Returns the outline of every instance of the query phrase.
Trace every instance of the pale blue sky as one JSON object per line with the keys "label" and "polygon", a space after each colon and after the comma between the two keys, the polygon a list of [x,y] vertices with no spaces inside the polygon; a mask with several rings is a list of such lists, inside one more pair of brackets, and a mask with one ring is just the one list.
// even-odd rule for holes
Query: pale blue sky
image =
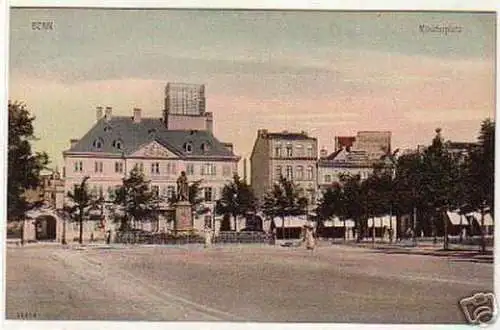
{"label": "pale blue sky", "polygon": [[[36,129],[40,138],[37,148],[47,150],[59,164],[61,151],[68,147],[69,139],[83,135],[94,123],[96,105],[113,105],[115,114],[130,115],[133,107],[140,106],[149,116],[159,116],[163,107],[163,87],[167,81],[206,83],[208,110],[214,112],[216,136],[234,143],[238,154],[248,157],[258,128],[305,130],[319,138],[319,145],[332,149],[334,135],[354,134],[359,129],[389,129],[394,132],[393,143],[396,147],[428,142],[437,126],[443,127],[445,135],[456,140],[474,140],[481,120],[494,114],[495,18],[493,14],[444,13],[228,11],[64,9],[11,9],[10,62],[10,99],[25,101],[37,116]],[[461,26],[462,32],[445,35],[437,33],[421,33],[419,24]],[[31,31],[31,20],[49,19],[55,22],[55,31]]]}

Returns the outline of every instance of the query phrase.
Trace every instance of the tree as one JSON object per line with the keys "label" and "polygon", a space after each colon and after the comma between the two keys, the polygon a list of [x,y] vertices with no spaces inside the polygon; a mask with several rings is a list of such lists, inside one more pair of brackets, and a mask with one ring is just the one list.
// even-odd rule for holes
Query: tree
{"label": "tree", "polygon": [[89,209],[96,205],[100,200],[93,198],[88,189],[87,182],[90,178],[89,176],[85,176],[80,184],[81,185],[76,186],[73,192],[68,192],[68,196],[72,204],[65,206],[65,210],[72,218],[77,220],[79,224],[79,244],[83,244],[83,222],[86,216],[88,215]]}
{"label": "tree", "polygon": [[327,188],[320,200],[316,209],[317,219],[318,223],[317,228],[324,228],[324,221],[334,216],[336,216],[344,221],[344,229],[345,231],[346,209],[346,203],[344,197],[344,193],[340,184],[336,183]]}
{"label": "tree", "polygon": [[308,199],[302,195],[301,190],[291,181],[282,176],[281,176],[278,182],[274,184],[272,190],[267,193],[264,197],[264,202],[261,208],[264,214],[268,217],[270,217],[273,222],[275,217],[280,217],[282,220],[282,229],[284,234],[285,228],[285,217],[290,216],[304,214],[306,213]]}
{"label": "tree", "polygon": [[468,213],[472,211],[479,211],[481,215],[481,249],[483,253],[486,249],[484,227],[484,215],[489,211],[493,217],[494,211],[494,155],[495,122],[487,119],[482,122],[477,147],[472,150],[468,156],[462,168],[462,192],[463,190],[462,200],[461,213]]}
{"label": "tree", "polygon": [[354,221],[357,232],[357,242],[360,242],[365,235],[365,230],[367,225],[368,201],[367,190],[362,188],[367,186],[362,186],[361,175],[356,175],[346,174],[340,176],[340,181],[343,191],[344,207],[345,217]]}
{"label": "tree", "polygon": [[132,220],[133,227],[135,227],[135,223],[151,216],[157,209],[159,199],[158,201],[157,193],[150,189],[150,182],[145,180],[144,174],[136,165],[130,172],[129,176],[123,179],[123,185],[116,191],[115,204],[119,205],[123,208],[125,215],[121,220],[120,230],[125,230],[130,228],[130,220]]}
{"label": "tree", "polygon": [[24,213],[36,205],[31,205],[24,196],[26,189],[36,188],[40,183],[40,171],[44,169],[49,164],[47,153],[33,153],[31,143],[36,140],[34,133],[33,122],[36,118],[31,116],[28,110],[24,104],[16,102],[12,103],[9,100],[8,107],[8,150],[7,211],[8,221],[16,220],[23,217]]}
{"label": "tree", "polygon": [[238,232],[237,223],[237,217],[246,215],[250,212],[255,212],[257,204],[255,196],[250,186],[246,182],[242,181],[238,175],[234,174],[232,182],[223,187],[221,198],[217,201],[215,210],[216,214],[224,215],[228,214],[233,217],[235,225],[234,230]]}

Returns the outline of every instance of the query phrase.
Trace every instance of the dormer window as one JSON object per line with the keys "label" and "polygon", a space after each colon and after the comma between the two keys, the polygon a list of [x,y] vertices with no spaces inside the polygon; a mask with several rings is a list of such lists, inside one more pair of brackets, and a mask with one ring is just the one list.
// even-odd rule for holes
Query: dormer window
{"label": "dormer window", "polygon": [[113,147],[120,150],[122,149],[122,144],[123,144],[121,140],[114,140],[112,144]]}
{"label": "dormer window", "polygon": [[112,130],[111,126],[105,126],[104,128],[104,132],[108,132],[112,131]]}
{"label": "dormer window", "polygon": [[101,138],[97,138],[99,139],[94,140],[93,145],[93,147],[97,149],[101,149],[103,146],[103,140]]}
{"label": "dormer window", "polygon": [[192,143],[190,142],[186,142],[188,143],[185,143],[183,147],[184,147],[184,149],[187,153],[191,153],[193,148]]}
{"label": "dormer window", "polygon": [[201,148],[202,152],[206,152],[210,150],[210,144],[208,142],[204,142],[201,144]]}

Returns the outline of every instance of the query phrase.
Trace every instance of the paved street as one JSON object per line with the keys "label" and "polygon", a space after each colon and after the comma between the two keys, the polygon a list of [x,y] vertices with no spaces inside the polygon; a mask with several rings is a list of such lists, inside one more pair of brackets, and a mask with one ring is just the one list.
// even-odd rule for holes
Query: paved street
{"label": "paved street", "polygon": [[41,246],[7,247],[7,319],[15,319],[19,313],[36,313],[36,319],[81,320],[147,320],[156,321],[179,320],[208,321],[212,320],[360,322],[379,323],[465,323],[457,304],[458,300],[477,291],[491,291],[493,287],[493,264],[437,256],[401,254],[344,246],[323,246],[312,253],[301,248],[240,245],[216,247],[206,250],[199,246],[137,246],[133,247],[117,246],[112,249],[92,247],[81,250],[54,245]]}

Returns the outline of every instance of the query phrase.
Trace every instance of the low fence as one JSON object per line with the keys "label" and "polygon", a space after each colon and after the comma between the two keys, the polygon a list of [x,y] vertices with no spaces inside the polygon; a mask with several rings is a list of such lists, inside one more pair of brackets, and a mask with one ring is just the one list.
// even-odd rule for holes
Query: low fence
{"label": "low fence", "polygon": [[218,243],[254,243],[269,244],[273,242],[273,235],[262,232],[240,232],[228,231],[226,232],[221,232],[215,237],[213,242],[217,244]]}
{"label": "low fence", "polygon": [[189,233],[177,235],[175,235],[168,233],[160,233],[138,232],[130,231],[132,232],[117,232],[116,236],[114,240],[115,243],[130,244],[180,244],[203,243],[205,239],[199,235],[193,233]]}
{"label": "low fence", "polygon": [[[179,233],[178,235],[174,235],[171,233],[154,233],[139,231],[130,231],[128,232],[117,232],[114,242],[124,244],[188,244],[197,243],[201,244],[205,243],[205,236],[195,233]],[[213,243],[255,243],[268,244],[273,242],[273,238],[272,235],[261,232],[240,232],[228,231],[226,232],[221,232],[213,238]]]}

